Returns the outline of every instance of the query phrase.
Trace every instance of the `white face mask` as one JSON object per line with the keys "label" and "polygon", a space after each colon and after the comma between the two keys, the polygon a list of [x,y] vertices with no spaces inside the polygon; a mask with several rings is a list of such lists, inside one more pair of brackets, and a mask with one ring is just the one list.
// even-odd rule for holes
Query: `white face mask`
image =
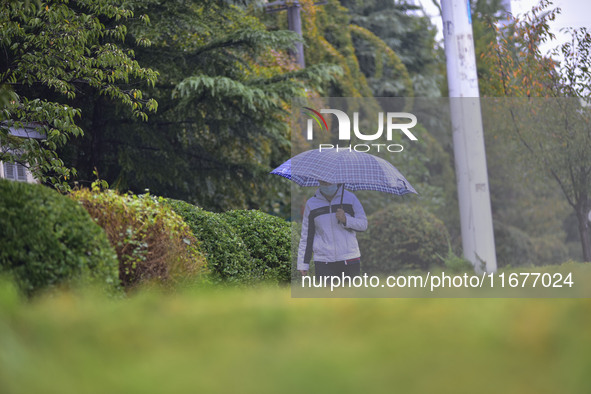
{"label": "white face mask", "polygon": [[335,194],[338,188],[338,185],[336,184],[330,184],[332,185],[320,186],[319,189],[321,192],[323,194],[327,196],[331,196]]}

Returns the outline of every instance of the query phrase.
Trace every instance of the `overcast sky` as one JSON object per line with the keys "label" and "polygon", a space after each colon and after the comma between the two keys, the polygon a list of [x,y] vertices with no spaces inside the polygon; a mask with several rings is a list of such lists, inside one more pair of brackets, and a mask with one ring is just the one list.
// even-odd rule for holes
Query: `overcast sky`
{"label": "overcast sky", "polygon": [[[546,45],[545,49],[548,50],[558,45],[559,43],[564,41],[564,34],[560,34],[560,29],[566,27],[586,27],[591,30],[591,0],[552,0],[553,5],[549,8],[561,7],[561,13],[551,25],[551,29],[557,37],[557,41]],[[432,0],[417,0],[417,2],[422,3],[428,15],[432,18],[432,22],[437,26],[440,32],[439,37],[442,40],[441,29],[441,18],[436,7],[433,6]],[[511,0],[512,11],[514,15],[522,14],[529,10],[540,1],[536,0]]]}

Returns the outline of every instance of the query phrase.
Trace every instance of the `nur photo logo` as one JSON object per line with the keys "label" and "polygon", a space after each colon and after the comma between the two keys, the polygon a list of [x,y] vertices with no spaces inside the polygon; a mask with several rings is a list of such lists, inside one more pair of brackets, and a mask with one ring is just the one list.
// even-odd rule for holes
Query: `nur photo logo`
{"label": "nur photo logo", "polygon": [[[411,141],[418,141],[418,138],[413,134],[411,130],[417,123],[417,118],[414,114],[405,112],[379,112],[377,115],[377,130],[369,132],[360,130],[360,119],[359,112],[353,112],[353,122],[347,113],[338,109],[321,109],[318,111],[309,107],[302,107],[302,113],[308,116],[306,132],[306,138],[309,142],[314,140],[314,126],[322,132],[330,132],[327,121],[323,114],[329,114],[336,117],[338,136],[339,141],[348,141],[350,145],[344,146],[323,143],[319,144],[318,148],[321,152],[323,149],[352,150],[359,152],[368,152],[374,150],[378,152],[382,151],[386,151],[394,153],[403,151],[404,147],[400,144],[392,143],[393,137],[396,133],[401,133]],[[362,141],[375,142],[351,145],[350,142],[353,137]],[[384,140],[389,143],[377,143]]]}

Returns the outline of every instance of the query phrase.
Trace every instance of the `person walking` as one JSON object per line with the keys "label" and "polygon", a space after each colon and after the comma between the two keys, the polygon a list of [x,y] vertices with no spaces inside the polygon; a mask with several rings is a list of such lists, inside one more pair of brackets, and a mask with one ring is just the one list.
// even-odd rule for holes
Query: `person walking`
{"label": "person walking", "polygon": [[354,194],[345,190],[342,185],[334,184],[319,180],[319,186],[314,196],[307,201],[304,212],[301,235],[298,252],[297,268],[302,275],[308,275],[310,261],[314,261],[315,277],[336,276],[347,276],[352,277],[360,275],[360,251],[355,233],[365,231],[368,225],[367,218],[360,202]]}

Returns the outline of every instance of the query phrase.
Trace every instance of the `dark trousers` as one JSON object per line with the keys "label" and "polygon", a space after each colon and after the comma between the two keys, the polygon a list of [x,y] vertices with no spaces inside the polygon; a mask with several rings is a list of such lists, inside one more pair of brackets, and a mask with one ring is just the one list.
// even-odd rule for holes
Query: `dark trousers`
{"label": "dark trousers", "polygon": [[318,278],[328,276],[336,276],[340,277],[344,276],[348,276],[352,278],[356,276],[360,276],[360,259],[352,259],[354,260],[331,262],[315,262],[315,277]]}

